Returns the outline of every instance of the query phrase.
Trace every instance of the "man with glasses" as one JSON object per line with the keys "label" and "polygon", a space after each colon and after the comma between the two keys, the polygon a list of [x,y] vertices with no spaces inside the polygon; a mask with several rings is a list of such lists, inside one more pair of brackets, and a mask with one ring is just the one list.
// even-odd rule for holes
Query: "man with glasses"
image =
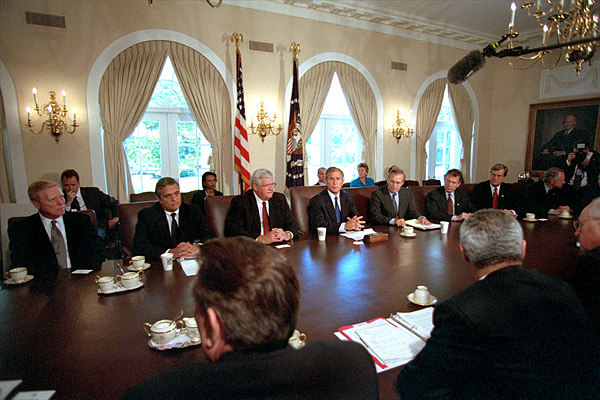
{"label": "man with glasses", "polygon": [[579,218],[574,224],[576,230],[575,234],[578,238],[581,249],[585,252],[578,258],[577,267],[573,283],[575,290],[586,310],[590,316],[598,333],[600,333],[600,198],[596,198],[583,210]]}
{"label": "man with glasses", "polygon": [[426,217],[421,215],[417,210],[411,193],[408,188],[402,188],[405,180],[405,174],[400,168],[392,168],[388,173],[386,184],[373,191],[369,200],[369,214],[368,219],[370,224],[375,225],[393,225],[398,227],[402,227],[406,226],[406,219],[417,219],[420,224],[427,225],[431,224]]}
{"label": "man with glasses", "polygon": [[472,205],[466,192],[460,189],[458,189],[463,182],[463,177],[461,171],[457,169],[450,169],[444,176],[444,185],[428,193],[426,199],[426,216],[430,219],[444,221],[460,221],[464,220],[470,216],[473,210]]}
{"label": "man with glasses", "polygon": [[525,213],[535,213],[536,217],[541,218],[545,218],[547,214],[560,214],[564,211],[571,212],[572,188],[565,184],[565,175],[563,170],[559,168],[550,168],[544,174],[541,180],[529,186],[526,190],[524,202]]}
{"label": "man with glasses", "polygon": [[225,221],[225,237],[246,236],[265,244],[287,241],[298,235],[298,226],[293,216],[284,194],[275,192],[275,185],[273,173],[266,169],[257,169],[252,173],[250,182],[252,189],[232,199]]}

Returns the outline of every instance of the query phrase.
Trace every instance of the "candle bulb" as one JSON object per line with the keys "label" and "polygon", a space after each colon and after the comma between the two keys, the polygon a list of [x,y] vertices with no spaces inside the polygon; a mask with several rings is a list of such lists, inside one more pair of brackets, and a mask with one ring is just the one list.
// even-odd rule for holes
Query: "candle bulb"
{"label": "candle bulb", "polygon": [[76,121],[76,114],[77,112],[75,108],[73,108],[73,121],[74,125]]}
{"label": "candle bulb", "polygon": [[30,121],[30,116],[31,108],[28,106],[27,105],[25,112],[26,110],[28,122]]}
{"label": "candle bulb", "polygon": [[66,91],[63,89],[61,92],[61,94],[63,98],[63,106],[66,106]]}
{"label": "candle bulb", "polygon": [[37,103],[38,105],[37,99],[37,95],[36,97],[37,91],[37,90],[34,86],[32,90],[32,91],[34,98],[34,102],[36,105],[36,109],[37,107]]}
{"label": "candle bulb", "polygon": [[516,8],[517,8],[515,3],[513,2],[511,5],[512,14],[511,17],[511,21],[509,26],[509,30],[512,27],[514,27],[514,23]]}
{"label": "candle bulb", "polygon": [[543,47],[546,41],[546,38],[548,30],[549,29],[547,25],[544,25],[543,28],[542,43],[542,45]]}

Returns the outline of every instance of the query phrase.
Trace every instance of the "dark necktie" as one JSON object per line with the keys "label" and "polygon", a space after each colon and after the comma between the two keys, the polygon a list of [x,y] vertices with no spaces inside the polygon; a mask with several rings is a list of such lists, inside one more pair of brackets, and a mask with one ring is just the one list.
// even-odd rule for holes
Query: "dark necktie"
{"label": "dark necktie", "polygon": [[179,244],[180,240],[180,230],[177,223],[176,218],[177,213],[171,213],[172,220],[171,227],[171,235],[173,243],[174,248],[175,247]]}
{"label": "dark necktie", "polygon": [[454,215],[454,208],[451,194],[448,194],[447,202],[448,214],[453,215]]}
{"label": "dark necktie", "polygon": [[263,201],[262,204],[262,218],[263,234],[267,234],[271,231],[269,223],[269,218],[265,201]]}
{"label": "dark necktie", "polygon": [[492,199],[493,203],[493,207],[494,209],[498,209],[499,208],[498,195],[498,190],[495,186],[494,188],[493,197]]}
{"label": "dark necktie", "polygon": [[335,198],[335,207],[336,219],[337,223],[341,223],[341,212],[338,201],[338,197],[336,195]]}
{"label": "dark necktie", "polygon": [[396,212],[395,214],[395,218],[398,218],[399,214],[398,212],[398,208],[397,193],[393,193],[392,196],[395,207]]}
{"label": "dark necktie", "polygon": [[60,269],[64,269],[68,268],[67,257],[67,252],[65,243],[64,238],[60,230],[57,226],[56,220],[52,220],[51,233],[51,241],[55,254]]}
{"label": "dark necktie", "polygon": [[75,197],[72,202],[70,208],[74,211],[79,211],[80,209],[80,205],[78,201],[77,197]]}

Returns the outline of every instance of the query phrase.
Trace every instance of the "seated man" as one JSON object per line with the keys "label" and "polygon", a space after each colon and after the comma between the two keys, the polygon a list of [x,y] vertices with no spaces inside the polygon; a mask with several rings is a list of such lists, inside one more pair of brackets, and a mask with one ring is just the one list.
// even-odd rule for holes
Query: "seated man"
{"label": "seated man", "polygon": [[364,347],[355,343],[335,340],[326,342],[312,341],[297,349],[287,344],[296,326],[299,302],[299,284],[294,269],[284,255],[272,248],[243,237],[212,240],[201,247],[201,266],[193,293],[196,305],[195,315],[201,338],[201,346],[210,363],[191,364],[154,377],[126,391],[122,399],[371,399],[378,398],[377,378],[373,361]]}
{"label": "seated man", "polygon": [[343,180],[343,171],[336,167],[329,167],[326,172],[327,189],[324,190],[311,198],[309,204],[309,222],[310,232],[316,233],[318,227],[327,227],[327,234],[337,234],[348,231],[357,230],[361,230],[364,226],[363,217],[358,215],[352,195],[342,190]]}
{"label": "seated man", "polygon": [[469,217],[473,209],[467,193],[462,190],[458,189],[463,182],[462,172],[456,169],[450,169],[444,176],[444,185],[428,193],[426,199],[426,216],[430,219],[444,221],[461,221]]}
{"label": "seated man", "polygon": [[95,212],[98,229],[98,233],[104,240],[113,240],[117,238],[118,232],[114,228],[119,221],[118,214],[119,201],[112,197],[102,192],[97,187],[81,187],[78,172],[72,169],[62,171],[61,178],[65,200],[66,211],[76,211],[90,209]]}
{"label": "seated man", "polygon": [[406,219],[418,219],[418,222],[424,225],[430,225],[431,223],[417,211],[411,192],[408,188],[403,188],[405,180],[405,175],[403,171],[397,167],[388,172],[387,180],[387,184],[380,187],[372,192],[369,202],[369,223],[373,225],[394,225],[400,227],[406,226]]}
{"label": "seated man", "polygon": [[513,186],[508,184],[504,183],[508,169],[504,164],[498,163],[492,166],[490,170],[490,179],[484,182],[477,184],[473,189],[471,196],[471,201],[473,205],[474,211],[487,208],[499,209],[509,215],[516,217],[520,211],[520,202]]}
{"label": "seated man", "polygon": [[573,285],[580,300],[591,318],[597,333],[600,334],[600,198],[596,198],[583,210],[577,222],[575,223],[576,229],[575,233],[579,240],[580,246],[584,253],[579,256],[576,271],[573,281]]}
{"label": "seated man", "polygon": [[566,115],[563,123],[564,129],[557,132],[553,136],[547,143],[542,146],[542,150],[540,156],[540,161],[542,169],[548,169],[554,167],[560,167],[565,161],[569,152],[573,149],[574,145],[577,141],[586,140],[586,133],[576,128],[577,118],[575,115],[570,114]]}
{"label": "seated man", "polygon": [[54,279],[59,275],[69,275],[70,271],[78,269],[97,269],[104,260],[104,250],[102,242],[89,216],[79,213],[65,213],[65,200],[62,192],[58,184],[45,180],[32,183],[28,189],[29,198],[39,212],[17,222],[8,228],[10,242],[9,246],[11,254],[11,268],[24,267],[28,268],[28,273],[34,276],[35,280],[45,280]]}
{"label": "seated man", "polygon": [[291,240],[294,236],[298,236],[298,227],[286,199],[285,195],[274,191],[275,184],[273,178],[273,174],[267,169],[257,169],[252,173],[250,182],[252,189],[232,199],[225,221],[225,236],[229,237],[238,236],[246,236],[266,244]]}
{"label": "seated man", "polygon": [[326,186],[325,177],[326,168],[324,167],[320,167],[318,170],[318,180],[316,184],[315,182],[315,186]]}
{"label": "seated man", "polygon": [[544,218],[549,214],[560,214],[565,210],[570,212],[572,201],[572,189],[569,185],[565,186],[565,178],[564,171],[559,168],[549,168],[544,174],[541,180],[527,187],[524,200],[524,213],[535,213],[536,217],[540,218]]}
{"label": "seated man", "polygon": [[144,255],[147,261],[156,261],[160,259],[160,255],[167,251],[174,254],[174,257],[188,257],[197,254],[199,250],[194,242],[203,242],[214,237],[214,233],[208,225],[200,209],[197,205],[182,203],[178,182],[169,177],[163,177],[156,183],[155,192],[159,202],[139,212],[132,247],[133,255]]}
{"label": "seated man", "polygon": [[216,174],[212,171],[208,171],[202,174],[202,185],[203,189],[196,192],[193,196],[191,203],[198,205],[201,209],[204,215],[206,215],[205,206],[205,201],[207,197],[212,196],[223,196],[223,193],[217,190],[216,191],[217,178]]}
{"label": "seated man", "polygon": [[578,399],[597,398],[600,360],[598,340],[594,333],[589,319],[574,292],[564,281],[521,266],[526,247],[521,227],[517,220],[497,210],[485,209],[475,213],[462,224],[460,231],[460,249],[471,270],[478,280],[465,289],[436,305],[433,316],[434,327],[430,338],[415,359],[405,366],[398,376],[397,388],[402,400],[435,398],[468,399]]}

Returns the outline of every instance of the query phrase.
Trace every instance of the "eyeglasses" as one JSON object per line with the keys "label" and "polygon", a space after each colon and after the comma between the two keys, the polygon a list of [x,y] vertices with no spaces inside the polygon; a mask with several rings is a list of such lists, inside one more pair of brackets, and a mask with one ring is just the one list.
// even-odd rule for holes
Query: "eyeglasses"
{"label": "eyeglasses", "polygon": [[600,218],[592,218],[590,219],[573,221],[573,225],[576,230],[579,230],[583,228],[584,224],[584,222],[590,221],[599,220]]}
{"label": "eyeglasses", "polygon": [[262,185],[259,187],[266,188],[272,188],[276,187],[276,183],[274,181],[273,183],[264,185]]}

